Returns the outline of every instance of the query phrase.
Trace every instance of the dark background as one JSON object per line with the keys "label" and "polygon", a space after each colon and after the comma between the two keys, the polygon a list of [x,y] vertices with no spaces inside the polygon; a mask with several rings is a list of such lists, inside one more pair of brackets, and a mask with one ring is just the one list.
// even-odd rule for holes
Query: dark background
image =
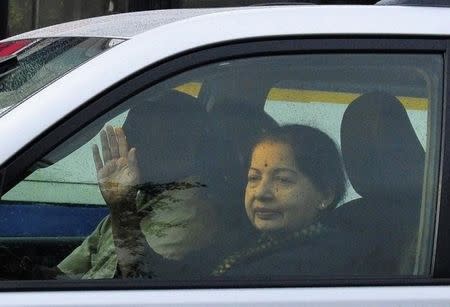
{"label": "dark background", "polygon": [[[265,3],[296,2],[301,2],[294,0],[0,0],[0,39],[17,34],[39,28],[59,23],[97,16],[136,11],[159,9],[184,8],[219,7],[232,6],[242,6]],[[328,4],[373,4],[378,0],[305,0],[301,3]]]}

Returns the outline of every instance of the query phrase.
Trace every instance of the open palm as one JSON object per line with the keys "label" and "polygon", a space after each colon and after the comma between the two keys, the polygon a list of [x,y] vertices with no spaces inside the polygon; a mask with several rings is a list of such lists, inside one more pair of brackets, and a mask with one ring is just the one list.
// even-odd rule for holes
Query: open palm
{"label": "open palm", "polygon": [[130,211],[135,211],[135,188],[139,181],[139,170],[137,165],[136,152],[135,148],[128,149],[128,144],[122,128],[114,128],[110,125],[100,132],[103,161],[101,157],[99,149],[97,145],[93,145],[93,156],[97,172],[97,178],[101,192],[106,202],[111,210]]}

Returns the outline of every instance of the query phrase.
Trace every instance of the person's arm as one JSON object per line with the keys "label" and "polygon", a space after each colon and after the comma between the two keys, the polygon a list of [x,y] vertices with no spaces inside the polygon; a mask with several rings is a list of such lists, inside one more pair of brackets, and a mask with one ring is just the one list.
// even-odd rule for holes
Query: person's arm
{"label": "person's arm", "polygon": [[[81,244],[77,247],[57,265],[57,269],[62,273],[56,275],[56,278],[62,277],[63,278],[81,278],[91,270],[93,263],[92,261],[93,255],[99,253],[99,244],[103,240],[105,232],[109,224],[110,217],[106,216],[100,222],[92,232],[85,238]],[[47,273],[45,269],[43,273],[52,276],[51,271]]]}
{"label": "person's arm", "polygon": [[93,148],[93,156],[97,171],[97,176],[101,192],[110,210],[113,239],[118,260],[121,277],[128,278],[146,277],[150,278],[155,276],[151,269],[159,267],[167,262],[163,257],[154,252],[148,244],[140,227],[141,216],[137,212],[136,200],[137,190],[140,174],[138,167],[135,147],[128,150],[128,145],[123,129],[107,126],[105,130],[101,131],[102,159],[97,144]]}
{"label": "person's arm", "polygon": [[156,277],[153,269],[161,266],[165,264],[165,260],[150,248],[140,227],[140,221],[141,219],[136,212],[126,212],[122,211],[116,214],[112,213],[112,220],[111,221],[114,244],[118,259],[118,264],[120,271],[120,276],[124,278],[149,278]]}

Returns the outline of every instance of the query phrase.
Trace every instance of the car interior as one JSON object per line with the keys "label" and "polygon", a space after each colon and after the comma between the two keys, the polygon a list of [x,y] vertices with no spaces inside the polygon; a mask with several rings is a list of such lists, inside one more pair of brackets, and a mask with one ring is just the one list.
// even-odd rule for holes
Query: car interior
{"label": "car interior", "polygon": [[[435,73],[441,59],[408,55],[318,55],[290,55],[243,59],[211,64],[182,73],[146,90],[124,102],[73,136],[30,167],[30,174],[3,196],[0,211],[5,223],[0,223],[0,244],[16,255],[28,256],[36,264],[54,266],[73,250],[109,211],[98,195],[92,203],[59,203],[55,201],[33,201],[31,186],[19,188],[27,182],[40,181],[52,189],[50,178],[44,178],[46,173],[63,161],[73,159],[79,164],[91,158],[90,145],[104,125],[111,122],[121,125],[136,104],[147,103],[152,113],[151,101],[163,93],[176,90],[194,97],[206,112],[205,133],[208,143],[198,145],[209,158],[204,163],[211,173],[218,174],[221,184],[241,195],[245,185],[251,144],[257,135],[276,126],[295,123],[315,126],[331,136],[341,150],[343,165],[348,178],[346,199],[327,218],[328,224],[342,231],[342,240],[353,242],[354,267],[349,269],[349,275],[362,277],[377,275],[387,276],[428,274],[430,255],[420,243],[431,231],[432,221],[426,218],[434,209],[425,190],[434,189],[433,180],[423,180],[436,175],[432,167],[436,157],[425,151],[436,141],[437,135],[430,124],[438,121],[439,92],[442,86],[440,76]],[[240,239],[247,228],[242,204],[236,199],[229,199],[230,206],[222,209],[228,218],[225,223],[229,229],[230,241]],[[185,84],[198,84],[195,94],[185,88]],[[96,180],[94,176],[86,185],[95,190]],[[20,232],[17,227],[18,223],[30,226]],[[48,225],[48,232],[42,231],[40,225]],[[70,164],[60,164],[58,170],[62,170]],[[31,225],[38,225],[39,230],[30,230]]]}

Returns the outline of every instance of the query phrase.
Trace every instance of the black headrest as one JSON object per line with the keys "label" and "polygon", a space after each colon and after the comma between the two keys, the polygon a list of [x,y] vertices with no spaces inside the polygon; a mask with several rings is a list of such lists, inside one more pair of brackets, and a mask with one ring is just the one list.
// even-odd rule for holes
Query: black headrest
{"label": "black headrest", "polygon": [[[264,112],[262,108],[260,109],[255,106],[250,105],[244,101],[234,101],[234,102],[217,106],[213,110],[210,115],[213,127],[219,131],[226,139],[233,139],[237,142],[242,141],[247,142],[249,137],[257,136],[269,129],[271,129],[277,126],[277,124],[274,119]],[[241,144],[244,146],[249,144]]]}
{"label": "black headrest", "polygon": [[[183,174],[170,174],[171,171],[176,173],[176,160],[185,159],[191,159],[187,155],[188,150],[186,148],[198,147],[204,126],[206,125],[205,112],[200,103],[193,97],[175,90],[171,90],[157,97],[141,101],[132,107],[129,112],[123,127],[125,133],[130,147],[136,147],[139,165],[144,174],[156,176],[152,178],[143,178],[143,180],[151,181],[156,180],[169,180],[174,176],[180,176]],[[197,161],[193,161],[191,173],[185,175],[192,175],[195,171]]]}
{"label": "black headrest", "polygon": [[363,197],[392,198],[403,197],[407,194],[421,194],[424,165],[424,151],[411,124],[405,109],[398,99],[391,95],[380,92],[374,92],[365,94],[354,100],[345,111],[341,125],[341,143],[343,159],[349,179],[355,190]]}
{"label": "black headrest", "polygon": [[[230,159],[237,159],[240,164],[240,168],[246,173],[246,169],[251,147],[257,137],[269,130],[277,126],[276,121],[263,111],[262,107],[259,108],[245,101],[236,101],[236,100],[215,107],[209,114],[210,122],[210,136],[217,141],[217,149],[222,147],[221,151],[227,153]],[[228,159],[227,163],[232,163]]]}

